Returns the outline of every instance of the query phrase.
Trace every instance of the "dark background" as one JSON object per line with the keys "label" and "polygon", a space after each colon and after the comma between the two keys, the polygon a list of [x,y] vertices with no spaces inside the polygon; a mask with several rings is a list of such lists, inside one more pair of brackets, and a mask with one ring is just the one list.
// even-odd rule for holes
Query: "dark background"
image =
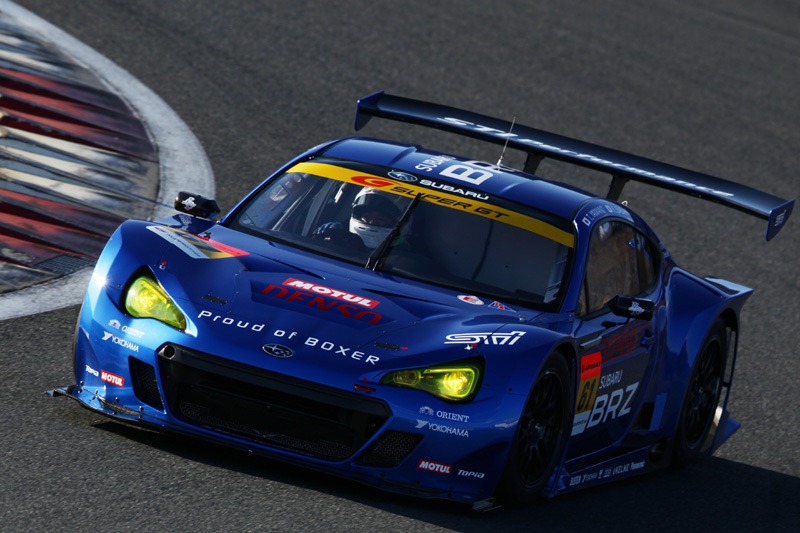
{"label": "dark background", "polygon": [[[25,0],[17,2],[114,60],[163,98],[190,126],[206,150],[216,176],[219,203],[225,209],[286,159],[322,141],[351,134],[356,99],[378,89],[476,111],[734,180],[785,198],[797,197],[800,138],[800,4],[787,0],[483,2],[445,1],[301,1]],[[795,530],[800,529],[800,471],[798,403],[800,287],[800,212],[773,242],[764,242],[766,222],[710,203],[631,183],[622,197],[653,225],[680,264],[700,274],[721,277],[757,288],[745,309],[731,409],[744,426],[718,453],[683,470],[663,472],[547,501],[529,508],[474,515],[456,507],[380,493],[352,483],[180,437],[137,431],[85,412],[66,400],[45,397],[45,389],[72,383],[69,352],[78,306],[0,323],[0,520],[5,530],[124,530],[367,530],[486,530]],[[361,133],[413,141],[496,161],[499,148],[415,127],[374,121]],[[603,192],[608,181],[593,174],[543,165],[543,174]],[[504,161],[516,165],[521,158],[512,153]]]}

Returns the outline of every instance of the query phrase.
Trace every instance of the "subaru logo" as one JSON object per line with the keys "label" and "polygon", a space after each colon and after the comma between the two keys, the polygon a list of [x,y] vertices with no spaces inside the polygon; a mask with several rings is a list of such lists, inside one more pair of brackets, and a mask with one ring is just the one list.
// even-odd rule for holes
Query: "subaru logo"
{"label": "subaru logo", "polygon": [[293,356],[293,350],[285,346],[277,344],[267,344],[262,346],[262,350],[267,354],[279,358],[288,358]]}
{"label": "subaru logo", "polygon": [[387,173],[389,176],[399,181],[408,182],[413,182],[418,181],[416,177],[410,174],[394,170]]}

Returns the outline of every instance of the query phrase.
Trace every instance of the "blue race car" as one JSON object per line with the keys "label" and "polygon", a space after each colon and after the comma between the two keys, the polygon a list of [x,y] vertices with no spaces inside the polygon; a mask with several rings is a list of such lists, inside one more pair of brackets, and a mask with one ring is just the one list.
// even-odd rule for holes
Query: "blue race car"
{"label": "blue race car", "polygon": [[[259,185],[218,222],[212,220],[219,210],[214,200],[182,192],[176,200],[177,216],[156,222],[128,220],[114,232],[97,263],[80,314],[74,348],[75,385],[50,391],[124,423],[192,435],[410,495],[466,503],[479,510],[552,496],[689,461],[701,453],[712,453],[739,427],[726,410],[735,364],[740,311],[752,290],[726,280],[697,277],[677,266],[660,240],[638,215],[618,201],[624,183],[633,180],[706,199],[768,220],[767,240],[784,227],[795,204],[746,186],[486,116],[379,92],[359,100],[355,129],[360,129],[374,116],[442,129],[527,153],[523,170],[390,141],[357,136],[328,142],[296,157]],[[612,176],[607,199],[534,175],[544,157],[605,172]]]}

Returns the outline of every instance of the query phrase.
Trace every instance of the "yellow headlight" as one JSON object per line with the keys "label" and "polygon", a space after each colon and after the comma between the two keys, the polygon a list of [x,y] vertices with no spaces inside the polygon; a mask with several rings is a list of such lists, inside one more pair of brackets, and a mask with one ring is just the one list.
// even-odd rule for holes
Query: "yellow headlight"
{"label": "yellow headlight", "polygon": [[127,292],[125,300],[125,306],[128,313],[138,318],[153,318],[180,330],[186,330],[186,321],[183,314],[164,290],[156,281],[142,275],[133,282]]}
{"label": "yellow headlight", "polygon": [[400,386],[406,386],[413,387],[419,384],[421,376],[419,370],[405,370],[392,373],[392,384]]}
{"label": "yellow headlight", "polygon": [[459,396],[463,395],[469,388],[469,384],[474,380],[474,376],[472,370],[457,370],[445,374],[441,381],[443,391],[450,395]]}
{"label": "yellow headlight", "polygon": [[444,365],[439,365],[422,369],[415,369],[401,370],[389,373],[380,380],[381,383],[395,386],[408,387],[424,391],[446,400],[453,401],[466,401],[472,399],[477,392],[480,380],[482,364],[474,359],[466,362]]}

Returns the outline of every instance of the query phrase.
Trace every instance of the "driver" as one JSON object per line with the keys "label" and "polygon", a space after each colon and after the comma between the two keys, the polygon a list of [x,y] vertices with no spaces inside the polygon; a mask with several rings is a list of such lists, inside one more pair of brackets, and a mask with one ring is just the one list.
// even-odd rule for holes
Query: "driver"
{"label": "driver", "polygon": [[353,202],[349,224],[349,231],[345,230],[344,224],[337,222],[330,222],[322,225],[314,231],[313,236],[337,244],[360,246],[374,249],[384,240],[401,216],[400,208],[391,200],[389,195],[371,188],[364,187],[356,196]]}
{"label": "driver", "polygon": [[374,249],[384,240],[401,216],[400,210],[387,194],[368,188],[364,188],[359,192],[354,200],[349,226],[350,232],[359,236],[367,247]]}

